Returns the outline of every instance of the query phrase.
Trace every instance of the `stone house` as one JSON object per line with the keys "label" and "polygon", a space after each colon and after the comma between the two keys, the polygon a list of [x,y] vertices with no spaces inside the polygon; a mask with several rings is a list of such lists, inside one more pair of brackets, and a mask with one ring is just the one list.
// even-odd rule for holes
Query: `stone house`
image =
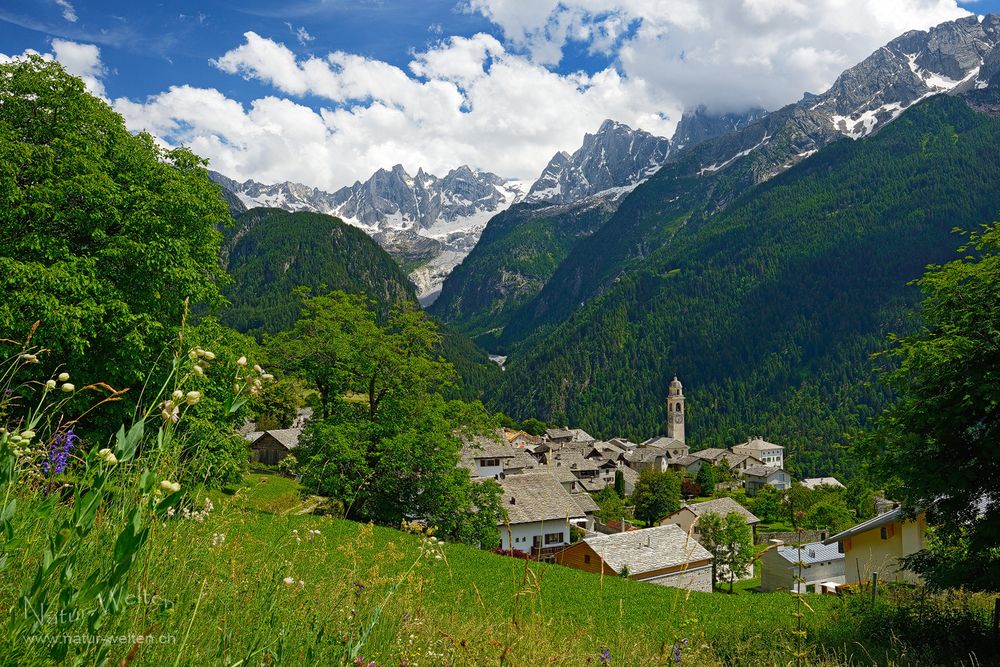
{"label": "stone house", "polygon": [[638,530],[607,534],[588,535],[579,542],[558,553],[555,561],[569,567],[607,576],[618,576],[625,574],[632,580],[711,593],[712,555],[677,526],[671,524]]}
{"label": "stone house", "polygon": [[768,442],[759,437],[749,439],[746,443],[733,446],[731,449],[734,454],[744,454],[754,457],[760,461],[766,466],[781,468],[783,467],[783,457],[784,447],[773,443]]}
{"label": "stone house", "polygon": [[789,473],[783,469],[773,467],[756,465],[758,466],[752,466],[743,471],[745,489],[748,496],[755,496],[760,489],[767,485],[773,486],[780,491],[791,489],[791,477]]}
{"label": "stone house", "polygon": [[585,528],[588,521],[587,513],[575,497],[552,474],[531,471],[522,474],[502,476],[497,480],[502,489],[502,504],[508,520],[498,525],[501,535],[501,545],[504,550],[519,550],[540,558],[550,557],[570,544],[570,526],[575,525]]}

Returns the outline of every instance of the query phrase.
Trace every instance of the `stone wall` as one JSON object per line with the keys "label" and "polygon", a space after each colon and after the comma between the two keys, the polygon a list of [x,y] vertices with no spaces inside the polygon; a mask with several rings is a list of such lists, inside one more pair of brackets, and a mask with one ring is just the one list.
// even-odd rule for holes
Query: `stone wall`
{"label": "stone wall", "polygon": [[801,532],[801,538],[798,532],[758,532],[755,539],[757,544],[767,544],[771,539],[776,539],[790,545],[798,544],[800,540],[803,544],[815,542],[821,542],[834,533],[829,531],[805,530]]}

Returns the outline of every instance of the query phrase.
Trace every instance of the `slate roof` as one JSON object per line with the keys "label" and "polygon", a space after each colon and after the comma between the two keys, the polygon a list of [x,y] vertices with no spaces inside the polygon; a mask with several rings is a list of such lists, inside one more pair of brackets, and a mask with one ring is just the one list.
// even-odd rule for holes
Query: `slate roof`
{"label": "slate roof", "polygon": [[552,475],[541,472],[531,472],[522,474],[506,476],[498,480],[503,490],[502,505],[506,510],[510,524],[517,524],[543,521],[585,518],[580,506],[573,497]]}
{"label": "slate roof", "polygon": [[499,443],[490,438],[482,436],[476,436],[470,441],[463,442],[462,454],[471,458],[512,458],[516,455],[513,449],[505,445]]}
{"label": "slate roof", "polygon": [[834,477],[820,477],[816,478],[809,478],[801,480],[801,484],[807,488],[814,489],[823,486],[830,486],[840,488],[844,488],[842,483]]}
{"label": "slate roof", "polygon": [[558,467],[569,468],[575,471],[585,471],[590,470],[595,472],[598,468],[597,463],[592,460],[584,458],[583,454],[573,451],[562,451],[554,455],[554,456],[548,467]]}
{"label": "slate roof", "polygon": [[[814,542],[802,546],[801,551],[801,559],[804,564],[809,565],[821,562],[825,562],[839,560],[845,558],[845,554],[840,553],[836,544],[825,544],[821,542]],[[777,554],[790,563],[799,563],[799,549],[795,547],[786,546],[777,548]]]}
{"label": "slate roof", "polygon": [[613,438],[608,442],[621,447],[626,450],[631,449],[638,447],[638,444],[632,442],[627,439],[623,438]]}
{"label": "slate roof", "polygon": [[686,467],[690,466],[692,464],[702,460],[698,457],[693,455],[689,455],[671,459],[669,462],[670,465],[678,465]]}
{"label": "slate roof", "polygon": [[782,472],[782,469],[776,467],[761,465],[756,465],[748,468],[743,472],[744,475],[756,477],[762,477],[766,478],[777,472]]}
{"label": "slate roof", "polygon": [[246,434],[245,438],[253,445],[261,437],[266,434],[270,435],[274,438],[287,449],[291,450],[297,447],[299,438],[302,430],[297,428],[290,429],[277,429],[261,432],[257,431]]}
{"label": "slate roof", "polygon": [[682,448],[687,448],[688,446],[683,442],[676,439],[663,436],[656,436],[658,437],[651,438],[643,442],[641,446],[654,446],[661,447],[665,449]]}
{"label": "slate roof", "polygon": [[731,454],[728,450],[717,448],[709,448],[701,450],[695,452],[691,452],[691,455],[703,460],[707,460],[713,462],[713,463],[723,456]]}
{"label": "slate roof", "polygon": [[723,517],[732,512],[737,512],[745,518],[748,524],[760,523],[760,519],[755,516],[748,510],[730,497],[722,497],[713,500],[687,505],[688,508],[698,516],[713,513]]}
{"label": "slate roof", "polygon": [[784,449],[782,446],[766,441],[759,437],[750,439],[747,442],[735,445],[739,447],[760,451],[772,449]]}
{"label": "slate roof", "polygon": [[711,560],[712,554],[691,538],[675,524],[610,534],[590,535],[583,539],[602,559],[614,571],[619,572],[626,566],[630,575],[635,575],[685,564],[694,561]]}
{"label": "slate roof", "polygon": [[657,457],[666,457],[666,450],[660,447],[654,446],[641,446],[641,447],[631,450],[625,454],[626,460],[633,462],[641,462],[645,463],[654,461]]}
{"label": "slate roof", "polygon": [[598,505],[588,493],[574,493],[572,496],[574,500],[584,513],[594,513],[600,510]]}

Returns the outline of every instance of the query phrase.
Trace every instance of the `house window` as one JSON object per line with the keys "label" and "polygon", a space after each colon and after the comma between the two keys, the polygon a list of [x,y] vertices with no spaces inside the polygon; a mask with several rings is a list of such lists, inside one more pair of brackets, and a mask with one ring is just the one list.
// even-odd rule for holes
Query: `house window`
{"label": "house window", "polygon": [[499,458],[490,458],[488,459],[482,459],[480,463],[481,467],[499,467],[500,463]]}
{"label": "house window", "polygon": [[544,538],[544,542],[546,545],[553,544],[559,544],[563,542],[563,534],[560,532],[556,533],[551,533],[545,534]]}
{"label": "house window", "polygon": [[589,554],[585,554],[584,557],[584,562],[585,564],[589,564],[591,562],[591,558]]}
{"label": "house window", "polygon": [[888,530],[886,526],[882,526],[880,530],[880,536],[882,540],[887,540],[888,538]]}

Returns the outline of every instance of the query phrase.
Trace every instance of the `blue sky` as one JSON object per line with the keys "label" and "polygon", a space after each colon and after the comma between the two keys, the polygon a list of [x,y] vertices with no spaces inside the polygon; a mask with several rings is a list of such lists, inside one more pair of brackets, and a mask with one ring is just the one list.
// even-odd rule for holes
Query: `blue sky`
{"label": "blue sky", "polygon": [[668,136],[683,110],[700,103],[722,111],[760,105],[772,109],[827,86],[840,72],[906,29],[919,29],[959,16],[965,8],[976,13],[1000,11],[1000,0],[958,3],[954,0],[677,0],[661,3],[636,0],[300,0],[284,3],[264,0],[137,2],[63,0],[5,0],[0,8],[0,54],[52,53],[112,104],[135,130],[147,129],[169,144],[188,144],[233,177],[269,181],[291,179],[331,189],[399,162],[413,172],[418,166],[439,173],[463,162],[511,177],[533,178],[556,150],[572,150],[607,117]]}

